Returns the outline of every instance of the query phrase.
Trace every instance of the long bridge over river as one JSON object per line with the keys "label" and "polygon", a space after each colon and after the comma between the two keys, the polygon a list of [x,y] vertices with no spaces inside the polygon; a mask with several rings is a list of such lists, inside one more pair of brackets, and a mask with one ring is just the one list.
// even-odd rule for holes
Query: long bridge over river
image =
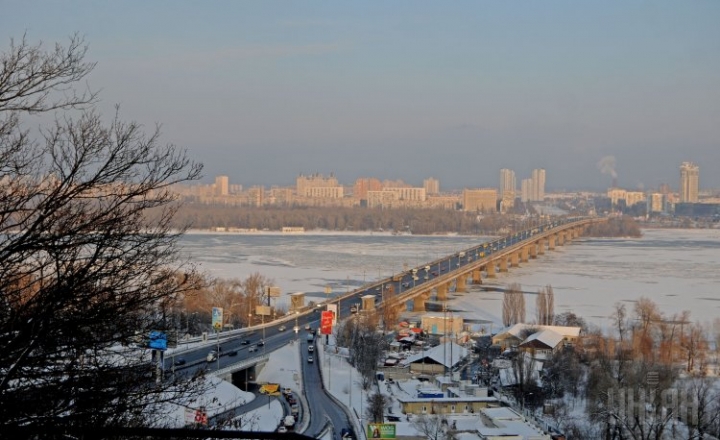
{"label": "long bridge over river", "polygon": [[431,300],[441,302],[446,300],[449,291],[466,292],[467,283],[482,284],[483,279],[496,277],[497,272],[505,272],[558,247],[562,246],[583,235],[586,228],[593,223],[603,222],[608,219],[598,217],[565,219],[519,231],[491,241],[479,244],[454,254],[408,270],[359,289],[331,302],[345,303],[349,300],[355,302],[363,312],[371,312],[377,308],[392,307],[403,313],[410,307],[415,311],[425,311],[427,303]]}

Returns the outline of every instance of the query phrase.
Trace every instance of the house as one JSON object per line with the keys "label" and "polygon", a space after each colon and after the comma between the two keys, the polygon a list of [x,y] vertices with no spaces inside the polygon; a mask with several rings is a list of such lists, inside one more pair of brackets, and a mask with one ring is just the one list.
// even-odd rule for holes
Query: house
{"label": "house", "polygon": [[456,366],[469,355],[469,350],[459,345],[452,342],[447,342],[407,357],[404,362],[404,365],[408,365],[411,373],[420,374],[442,374]]}
{"label": "house", "polygon": [[535,358],[542,359],[549,359],[555,351],[564,346],[565,338],[561,335],[550,329],[545,329],[529,336],[519,344],[518,349],[529,353]]}
{"label": "house", "polygon": [[517,347],[529,336],[535,333],[545,330],[550,330],[562,336],[563,345],[576,344],[581,334],[581,328],[577,327],[555,326],[537,325],[518,323],[504,330],[493,336],[492,341],[493,345],[500,346],[502,350]]}

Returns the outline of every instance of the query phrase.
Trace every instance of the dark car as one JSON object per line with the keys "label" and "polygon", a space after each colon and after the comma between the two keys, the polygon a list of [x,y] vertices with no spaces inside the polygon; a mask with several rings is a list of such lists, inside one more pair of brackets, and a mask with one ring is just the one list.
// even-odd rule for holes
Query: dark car
{"label": "dark car", "polygon": [[236,356],[238,353],[239,352],[235,349],[231,349],[233,350],[229,350],[227,353],[228,356]]}
{"label": "dark car", "polygon": [[259,342],[258,340],[257,346],[264,346],[265,344],[264,340],[260,340]]}
{"label": "dark car", "polygon": [[244,345],[248,345],[252,342],[248,339],[244,339],[246,340],[243,340],[241,344]]}
{"label": "dark car", "polygon": [[186,360],[183,358],[178,358],[174,361],[174,365],[177,366],[181,366],[186,364]]}

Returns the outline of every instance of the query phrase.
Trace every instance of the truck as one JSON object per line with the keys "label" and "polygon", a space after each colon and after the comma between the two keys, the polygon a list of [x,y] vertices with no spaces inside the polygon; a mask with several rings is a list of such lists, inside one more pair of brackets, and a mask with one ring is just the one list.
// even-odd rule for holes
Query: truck
{"label": "truck", "polygon": [[314,334],[312,333],[308,333],[306,337],[308,342],[313,342],[314,340]]}

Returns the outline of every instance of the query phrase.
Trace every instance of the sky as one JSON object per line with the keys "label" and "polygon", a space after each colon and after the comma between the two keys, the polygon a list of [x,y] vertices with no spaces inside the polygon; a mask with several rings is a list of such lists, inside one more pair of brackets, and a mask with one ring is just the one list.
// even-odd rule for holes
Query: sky
{"label": "sky", "polygon": [[608,188],[612,178],[598,166],[613,157],[620,187],[652,189],[665,182],[678,190],[680,163],[691,160],[700,166],[700,189],[720,187],[720,3],[715,0],[597,1],[548,0],[540,2],[461,1],[451,2],[401,1],[338,2],[246,1],[35,1],[3,0],[0,18],[0,52],[6,52],[11,38],[51,44],[78,32],[89,46],[87,59],[98,63],[86,84],[101,93],[100,110],[110,118],[119,103],[122,117],[143,123],[149,130],[160,123],[164,140],[187,149],[190,158],[204,163],[205,182],[222,173],[241,185],[293,185],[298,174],[333,173],[345,185],[361,177],[402,180],[418,187],[427,177],[439,178],[441,190],[498,185],[500,168],[514,169],[518,179],[528,178],[533,168],[546,168],[548,190]]}

